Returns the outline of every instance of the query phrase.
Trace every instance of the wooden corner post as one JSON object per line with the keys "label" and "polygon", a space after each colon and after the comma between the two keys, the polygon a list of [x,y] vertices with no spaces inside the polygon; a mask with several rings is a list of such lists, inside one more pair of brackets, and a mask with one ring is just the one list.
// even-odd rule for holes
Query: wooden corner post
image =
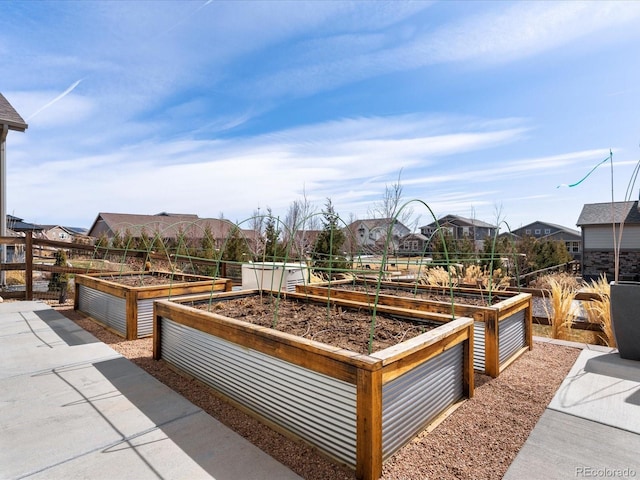
{"label": "wooden corner post", "polygon": [[472,398],[474,395],[475,382],[474,363],[474,326],[472,322],[467,329],[468,337],[463,344],[463,370],[464,368],[463,377],[463,394],[468,398]]}
{"label": "wooden corner post", "polygon": [[25,232],[25,300],[29,301],[33,299],[33,239],[31,230],[30,231]]}
{"label": "wooden corner post", "polygon": [[125,324],[126,332],[126,340],[134,340],[138,338],[138,296],[136,291],[126,291],[125,301],[126,307],[125,311],[126,325]]}
{"label": "wooden corner post", "polygon": [[361,480],[377,480],[382,474],[382,369],[375,366],[373,370],[358,369],[357,376],[357,435],[356,458],[356,479]]}
{"label": "wooden corner post", "polygon": [[485,373],[495,379],[500,373],[499,354],[499,311],[496,309],[490,309],[485,316]]}

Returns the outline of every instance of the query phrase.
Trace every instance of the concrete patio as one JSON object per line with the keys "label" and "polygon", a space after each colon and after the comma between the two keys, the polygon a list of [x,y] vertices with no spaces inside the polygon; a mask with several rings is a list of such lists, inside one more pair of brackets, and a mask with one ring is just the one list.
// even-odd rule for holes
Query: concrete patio
{"label": "concrete patio", "polygon": [[0,305],[0,478],[7,479],[199,479],[296,479],[300,477],[116,352],[45,304],[38,302],[11,302]]}

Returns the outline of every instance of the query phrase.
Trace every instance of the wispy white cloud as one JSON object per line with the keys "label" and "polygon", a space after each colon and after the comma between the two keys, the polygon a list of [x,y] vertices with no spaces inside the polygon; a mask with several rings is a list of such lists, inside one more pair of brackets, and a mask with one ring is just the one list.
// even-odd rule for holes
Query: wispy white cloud
{"label": "wispy white cloud", "polygon": [[[550,176],[550,173],[556,176],[569,171],[575,171],[575,167],[568,171],[568,167],[584,166],[595,159],[599,160],[608,154],[608,150],[601,149],[572,152],[558,155],[512,160],[496,160],[491,163],[484,163],[471,168],[451,168],[447,174],[442,174],[423,176],[415,176],[404,183],[414,186],[423,185],[445,184],[452,181],[490,182],[511,180],[538,175]],[[555,188],[555,184],[548,187]]]}
{"label": "wispy white cloud", "polygon": [[591,34],[614,28],[633,27],[640,16],[640,5],[635,2],[521,2],[509,3],[505,9],[483,14],[462,20],[460,23],[443,27],[427,39],[433,50],[435,60],[441,62],[476,60],[492,62],[504,62],[518,59],[559,47]]}
{"label": "wispy white cloud", "polygon": [[[61,151],[61,160],[38,165],[31,162],[13,163],[9,173],[13,182],[23,185],[25,194],[15,192],[17,203],[29,203],[26,192],[42,190],[44,184],[63,185],[66,179],[74,178],[74,198],[90,197],[96,200],[74,205],[76,214],[92,217],[98,211],[128,211],[131,205],[154,204],[156,210],[203,212],[224,207],[230,217],[267,203],[275,209],[282,210],[305,189],[313,200],[322,203],[324,198],[331,197],[345,209],[384,190],[384,179],[397,176],[399,170],[408,167],[425,168],[437,159],[454,153],[476,151],[509,143],[523,134],[522,128],[465,132],[465,125],[449,125],[445,127],[456,133],[431,135],[427,130],[418,135],[416,125],[428,125],[429,121],[411,117],[386,118],[363,118],[360,126],[355,118],[344,120],[346,133],[333,137],[340,129],[336,122],[283,131],[278,134],[222,140],[183,140],[144,142],[101,155],[95,155],[80,159],[70,151],[68,157]],[[63,195],[48,202],[52,207],[68,201]],[[160,197],[146,198],[150,192],[162,192]],[[440,123],[437,128],[440,132],[446,125]],[[219,212],[209,211],[209,215],[215,216]]]}
{"label": "wispy white cloud", "polygon": [[[617,33],[615,29],[635,29],[635,24],[640,17],[640,2],[577,2],[530,2],[498,3],[487,13],[451,19],[447,24],[434,30],[418,28],[409,35],[396,34],[386,31],[375,34],[369,33],[360,34],[358,42],[351,36],[332,36],[314,40],[309,49],[325,52],[322,56],[308,55],[306,63],[298,65],[294,55],[292,68],[285,67],[258,80],[263,87],[259,91],[261,95],[287,95],[302,96],[383,74],[445,63],[460,62],[472,62],[479,64],[511,62],[561,47],[583,37],[606,31],[608,35]],[[255,89],[255,83],[250,83],[248,89]]]}

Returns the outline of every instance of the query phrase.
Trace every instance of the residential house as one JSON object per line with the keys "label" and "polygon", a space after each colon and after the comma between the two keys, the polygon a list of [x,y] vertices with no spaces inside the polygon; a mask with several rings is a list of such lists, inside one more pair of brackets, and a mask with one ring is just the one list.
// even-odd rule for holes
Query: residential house
{"label": "residential house", "polygon": [[44,229],[39,225],[31,223],[26,222],[21,218],[16,217],[12,215],[6,215],[7,228],[17,233],[24,233],[28,231],[32,232],[33,236],[42,236],[43,231]]}
{"label": "residential house", "polygon": [[[410,229],[395,219],[391,218],[382,218],[380,219],[372,219],[358,220],[353,222],[343,229],[345,236],[345,251],[354,254],[375,254],[383,252],[386,246],[390,252],[397,252],[399,248],[401,238],[411,233]],[[389,232],[391,236],[388,238]]]}
{"label": "residential house", "polygon": [[[117,235],[124,236],[129,235],[133,238],[140,238],[145,235],[151,238],[159,238],[164,242],[178,241],[180,237],[185,237],[190,244],[198,244],[204,237],[205,231],[210,230],[217,248],[221,248],[235,226],[231,221],[224,219],[200,218],[194,214],[176,214],[163,212],[155,215],[108,213],[99,213],[89,230],[88,235],[97,239],[104,237],[110,240]],[[256,243],[256,231],[241,229],[241,234],[247,241],[251,249]]]}
{"label": "residential house", "polygon": [[[615,242],[619,242],[619,280],[640,280],[640,208],[638,200],[625,202],[610,202],[584,205],[577,222],[582,232],[582,275],[585,280],[591,280],[596,279],[604,273],[610,281],[614,279],[614,269],[615,265],[614,248]],[[622,237],[618,237],[622,226]]]}
{"label": "residential house", "polygon": [[569,252],[574,260],[581,261],[582,253],[582,239],[581,232],[576,230],[552,223],[537,221],[529,224],[513,230],[509,232],[517,238],[521,238],[527,236],[544,240],[555,240],[564,242]]}
{"label": "residential house", "polygon": [[[12,215],[6,215],[7,235],[13,237],[25,237],[26,232],[31,232],[35,238],[42,237],[43,230],[41,226],[32,223],[26,222],[21,218],[16,217]],[[10,263],[15,262],[24,262],[24,245],[6,245],[6,261]]]}
{"label": "residential house", "polygon": [[474,243],[475,249],[478,250],[482,249],[485,238],[489,237],[493,238],[497,232],[497,227],[488,223],[475,219],[466,218],[461,216],[449,214],[430,224],[420,227],[420,233],[430,239],[436,234],[438,228],[444,229],[454,240],[459,240],[467,238],[471,239]]}
{"label": "residential house", "polygon": [[411,233],[401,238],[399,241],[398,253],[402,255],[407,255],[407,256],[424,254],[428,249],[429,238],[420,233]]}
{"label": "residential house", "polygon": [[58,225],[40,225],[42,228],[44,237],[51,240],[69,243],[73,242],[75,238],[78,234],[77,231],[70,229],[70,228]]}

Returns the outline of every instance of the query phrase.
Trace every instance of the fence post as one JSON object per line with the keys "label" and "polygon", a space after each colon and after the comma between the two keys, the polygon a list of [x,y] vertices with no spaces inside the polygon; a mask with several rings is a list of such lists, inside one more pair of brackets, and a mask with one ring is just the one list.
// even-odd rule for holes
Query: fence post
{"label": "fence post", "polygon": [[26,231],[25,242],[25,300],[29,301],[33,300],[33,246],[32,231]]}

